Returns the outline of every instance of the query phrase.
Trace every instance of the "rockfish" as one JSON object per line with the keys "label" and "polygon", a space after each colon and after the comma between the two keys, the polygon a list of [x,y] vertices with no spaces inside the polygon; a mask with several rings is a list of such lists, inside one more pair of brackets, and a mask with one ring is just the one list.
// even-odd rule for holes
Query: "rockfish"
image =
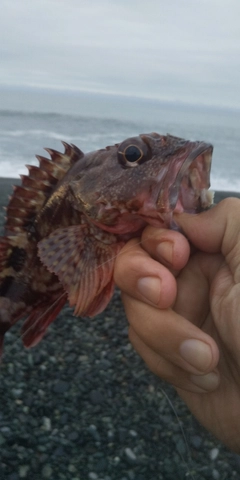
{"label": "rockfish", "polygon": [[61,153],[47,148],[50,159],[38,155],[39,166],[28,166],[28,175],[21,175],[22,183],[15,187],[6,210],[5,234],[0,239],[0,336],[2,345],[4,333],[22,317],[26,317],[22,332],[24,346],[29,347],[37,344],[42,338],[48,326],[55,318],[66,302],[75,307],[74,315],[92,317],[104,310],[112,296],[114,288],[113,275],[114,261],[123,246],[130,238],[139,237],[147,224],[157,227],[174,228],[173,212],[199,212],[212,204],[212,198],[208,190],[213,146],[202,142],[193,142],[169,135],[150,133],[127,139],[119,144],[85,154],[75,146],[64,143],[65,152]]}

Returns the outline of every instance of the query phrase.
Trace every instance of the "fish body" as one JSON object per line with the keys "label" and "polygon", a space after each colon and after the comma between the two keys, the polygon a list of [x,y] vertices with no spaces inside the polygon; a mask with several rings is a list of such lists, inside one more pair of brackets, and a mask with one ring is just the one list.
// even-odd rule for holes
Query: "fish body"
{"label": "fish body", "polygon": [[15,187],[6,210],[5,235],[0,238],[0,328],[1,344],[5,332],[21,318],[26,317],[22,334],[24,345],[29,348],[41,340],[48,326],[55,318],[66,302],[75,307],[74,315],[91,317],[104,310],[112,296],[114,288],[113,276],[114,260],[125,243],[131,238],[140,236],[143,229],[148,224],[158,227],[174,228],[173,213],[185,211],[195,213],[209,207],[212,200],[208,190],[211,164],[212,146],[203,142],[190,142],[174,136],[151,133],[127,139],[121,143],[85,154],[75,146],[64,143],[64,154],[47,148],[50,159],[38,155],[39,167],[28,166],[28,175],[22,175],[22,185]]}

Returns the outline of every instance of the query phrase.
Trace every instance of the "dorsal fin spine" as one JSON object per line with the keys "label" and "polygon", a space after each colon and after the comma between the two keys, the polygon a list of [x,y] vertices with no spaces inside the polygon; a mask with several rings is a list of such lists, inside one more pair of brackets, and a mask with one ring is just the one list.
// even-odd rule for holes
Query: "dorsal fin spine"
{"label": "dorsal fin spine", "polygon": [[[6,232],[17,235],[22,232],[26,232],[26,227],[36,216],[48,199],[53,189],[56,185],[65,175],[71,166],[83,156],[83,152],[73,145],[62,142],[65,150],[63,154],[52,149],[46,149],[51,158],[49,159],[40,155],[36,155],[39,162],[39,166],[27,165],[28,175],[21,175],[21,185],[17,185],[13,187],[13,194],[11,195],[7,209]],[[24,219],[24,210],[26,214]]]}

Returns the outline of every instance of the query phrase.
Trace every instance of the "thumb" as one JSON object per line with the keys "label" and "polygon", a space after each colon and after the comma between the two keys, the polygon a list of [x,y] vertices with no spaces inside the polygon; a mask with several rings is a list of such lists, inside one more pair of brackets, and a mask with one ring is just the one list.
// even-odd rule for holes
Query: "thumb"
{"label": "thumb", "polygon": [[240,199],[234,198],[227,198],[211,209],[198,215],[186,214],[186,213],[174,215],[174,219],[179,227],[181,228],[186,236],[193,244],[195,246],[202,251],[210,253],[221,253],[226,257],[232,252],[234,257],[239,259],[240,251]]}

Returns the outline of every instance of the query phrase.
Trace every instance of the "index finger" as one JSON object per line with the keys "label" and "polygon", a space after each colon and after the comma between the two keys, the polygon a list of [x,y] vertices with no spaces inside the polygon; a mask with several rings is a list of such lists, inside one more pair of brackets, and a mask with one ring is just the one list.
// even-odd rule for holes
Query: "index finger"
{"label": "index finger", "polygon": [[137,300],[164,309],[170,307],[175,301],[177,291],[176,286],[176,281],[173,275],[166,267],[150,257],[150,256],[141,246],[138,239],[133,239],[125,245],[116,259],[115,265],[114,278],[115,282],[121,290]]}

